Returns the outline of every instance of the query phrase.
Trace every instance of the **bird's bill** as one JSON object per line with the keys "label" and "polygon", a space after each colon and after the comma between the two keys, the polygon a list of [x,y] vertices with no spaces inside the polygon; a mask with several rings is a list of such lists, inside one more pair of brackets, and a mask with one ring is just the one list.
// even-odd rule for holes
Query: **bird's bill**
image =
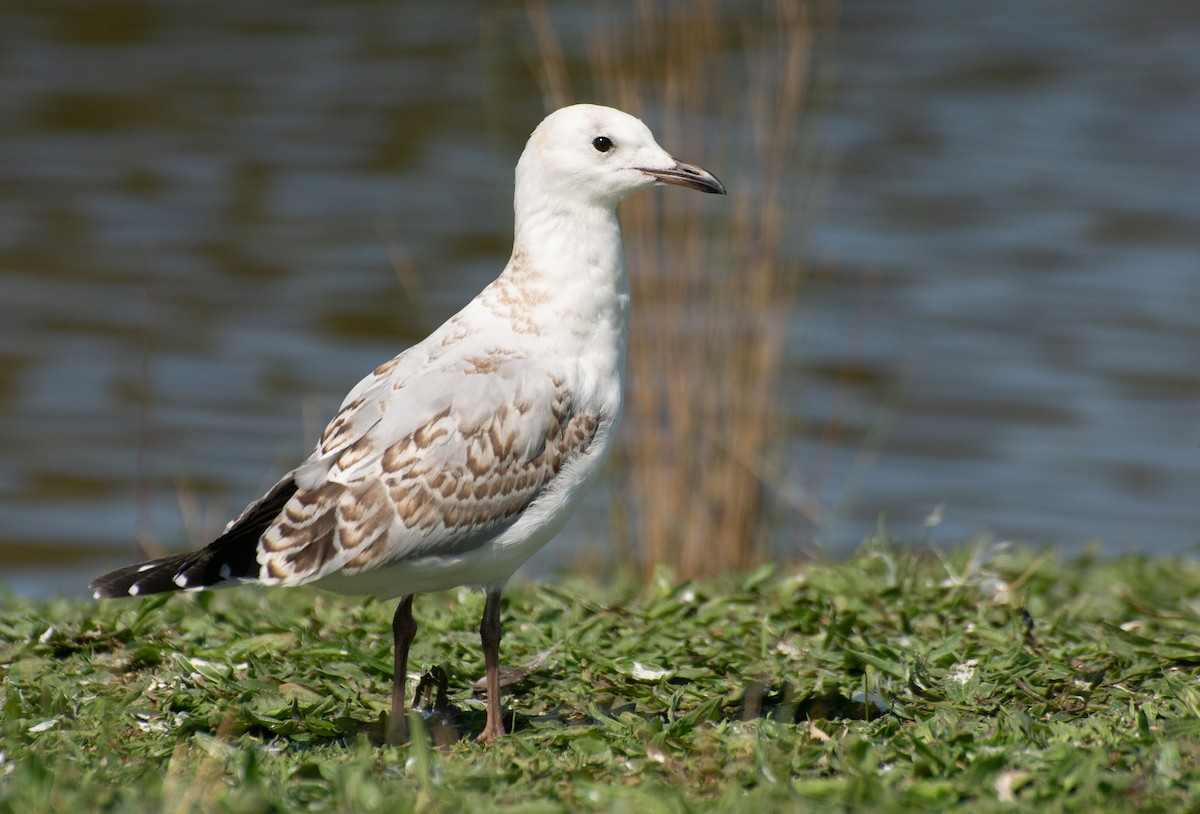
{"label": "bird's bill", "polygon": [[697,166],[677,161],[672,167],[665,169],[639,168],[641,171],[653,177],[661,183],[677,185],[707,193],[718,194],[726,194],[726,190],[723,184],[711,173]]}

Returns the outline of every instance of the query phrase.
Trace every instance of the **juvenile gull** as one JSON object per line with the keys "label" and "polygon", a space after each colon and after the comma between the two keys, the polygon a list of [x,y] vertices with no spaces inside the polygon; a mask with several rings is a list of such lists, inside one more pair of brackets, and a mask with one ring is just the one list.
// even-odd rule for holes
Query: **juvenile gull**
{"label": "juvenile gull", "polygon": [[504,733],[499,688],[500,599],[503,587],[516,570],[560,530],[610,453],[621,413],[630,298],[615,207],[635,192],[662,182],[724,195],[724,186],[710,172],[672,159],[640,120],[612,108],[579,104],[553,112],[532,133],[515,169],[515,239],[509,264],[473,301],[421,342],[377,368],[350,391],[309,458],[246,509],[208,547],[118,569],[91,582],[96,598],[208,589],[250,583],[277,586],[311,584],[337,592],[401,598],[393,619],[394,677],[388,740],[397,743],[406,739],[404,692],[409,648],[417,630],[412,613],[413,595],[469,584],[487,592],[480,632],[486,667],[487,720],[479,739],[488,743]]}

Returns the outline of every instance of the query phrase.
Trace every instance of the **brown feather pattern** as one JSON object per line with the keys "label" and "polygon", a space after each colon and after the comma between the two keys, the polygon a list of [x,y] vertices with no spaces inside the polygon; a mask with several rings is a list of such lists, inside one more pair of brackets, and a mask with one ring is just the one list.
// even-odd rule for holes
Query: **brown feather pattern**
{"label": "brown feather pattern", "polygon": [[[354,416],[336,417],[321,442],[340,450],[332,476],[315,488],[298,490],[258,543],[264,581],[299,585],[338,570],[348,575],[376,568],[387,563],[430,554],[454,554],[476,547],[511,525],[537,498],[571,458],[585,452],[595,437],[601,418],[593,413],[576,413],[571,395],[561,381],[553,381],[554,399],[544,418],[544,431],[528,438],[532,406],[519,400],[500,407],[475,427],[459,424],[449,406],[387,448],[354,480],[340,481],[335,475],[359,466],[376,454],[368,434],[353,440],[348,437]],[[357,400],[346,407],[358,411],[369,405]]]}

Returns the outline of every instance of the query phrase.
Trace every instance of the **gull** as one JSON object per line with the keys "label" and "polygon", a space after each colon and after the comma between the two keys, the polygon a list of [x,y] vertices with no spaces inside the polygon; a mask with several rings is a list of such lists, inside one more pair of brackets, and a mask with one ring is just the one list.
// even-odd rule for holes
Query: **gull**
{"label": "gull", "polygon": [[409,649],[417,630],[412,611],[413,595],[468,585],[486,593],[479,631],[486,669],[486,724],[478,740],[489,744],[505,733],[500,706],[499,661],[501,596],[506,583],[521,565],[558,533],[599,473],[611,448],[621,415],[630,297],[616,208],[637,191],[663,183],[721,195],[726,189],[713,174],[669,156],[639,119],[612,108],[582,104],[556,110],[534,129],[516,165],[513,250],[505,269],[477,297],[422,341],[376,368],[350,391],[308,458],[228,524],[220,536],[204,548],[120,568],[90,582],[96,599],[212,589],[250,583],[271,586],[313,585],[339,593],[401,599],[393,617],[394,677],[387,740],[399,744],[407,739],[404,697]]}

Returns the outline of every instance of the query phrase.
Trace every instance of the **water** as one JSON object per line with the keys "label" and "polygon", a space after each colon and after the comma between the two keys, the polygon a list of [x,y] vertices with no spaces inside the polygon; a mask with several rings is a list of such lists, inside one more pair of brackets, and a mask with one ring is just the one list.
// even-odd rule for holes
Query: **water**
{"label": "water", "polygon": [[828,123],[828,140],[844,152],[840,178],[821,231],[822,245],[846,266],[871,269],[876,287],[867,359],[883,378],[904,370],[903,395],[883,449],[854,500],[854,511],[878,506],[893,528],[912,528],[933,504],[944,504],[946,521],[937,536],[948,539],[978,529],[1075,548],[1092,538],[1157,553],[1193,550],[1200,537],[1200,416],[1200,175],[1194,145],[1200,142],[1200,102],[1192,90],[1200,76],[1200,12],[1184,4],[1056,4],[1053,10],[1023,2],[985,11],[932,2],[915,4],[850,4],[846,9],[837,110]]}
{"label": "water", "polygon": [[[522,9],[478,11],[468,3],[150,5],[16,2],[0,13],[0,582],[19,592],[81,592],[87,575],[135,556],[134,532],[148,533],[168,546],[200,542],[302,456],[347,389],[363,374],[451,314],[499,269],[509,250],[512,163],[544,107],[526,63],[534,45]],[[810,246],[836,270],[810,284],[787,374],[804,387],[794,405],[793,474],[826,510],[814,536],[828,552],[847,552],[884,516],[896,536],[949,542],[978,531],[1076,549],[1094,539],[1156,553],[1192,551],[1200,540],[1200,158],[1200,11],[1185,3],[1009,4],[981,9],[925,0],[918,3],[848,2],[824,40],[838,77],[820,128],[837,173]],[[605,537],[602,505],[533,564],[571,562],[573,546]],[[569,59],[586,56],[585,2],[555,5]],[[945,520],[931,531],[922,522],[939,505]],[[822,426],[832,413],[841,430],[827,437]]]}

